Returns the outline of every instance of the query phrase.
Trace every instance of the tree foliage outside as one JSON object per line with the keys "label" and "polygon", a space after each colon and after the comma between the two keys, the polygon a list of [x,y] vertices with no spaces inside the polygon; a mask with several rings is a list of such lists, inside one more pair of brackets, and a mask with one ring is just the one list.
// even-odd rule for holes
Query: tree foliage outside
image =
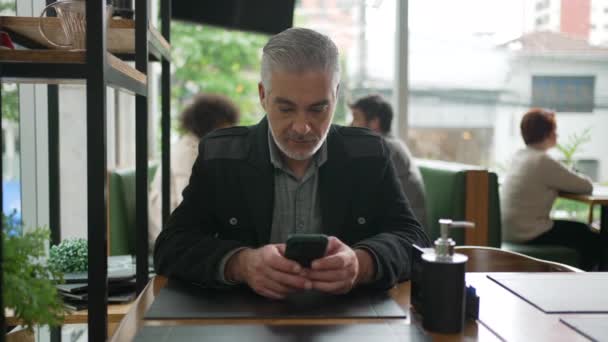
{"label": "tree foliage outside", "polygon": [[[556,147],[562,154],[565,165],[576,170],[576,156],[581,152],[584,145],[591,141],[591,127],[589,127],[580,132],[576,132],[568,136],[565,141],[556,145]],[[560,218],[566,218],[584,222],[586,222],[590,208],[588,204],[582,203],[575,201],[564,199],[557,199],[552,208],[552,213]],[[594,217],[599,217],[599,215],[595,213]]]}
{"label": "tree foliage outside", "polygon": [[[14,121],[19,121],[18,104],[18,99],[17,86],[14,84],[8,84],[2,83],[2,109],[2,119]],[[0,0],[0,15],[15,15],[16,11],[16,0]]]}
{"label": "tree foliage outside", "polygon": [[2,91],[2,119],[17,122],[19,121],[18,94],[18,87],[14,84],[9,84],[3,83],[1,91]]}
{"label": "tree foliage outside", "polygon": [[5,15],[14,15],[16,11],[16,1],[14,0],[0,0],[0,14]]}
{"label": "tree foliage outside", "polygon": [[555,146],[562,154],[564,159],[565,164],[570,167],[575,167],[575,155],[581,152],[584,145],[591,141],[591,127],[589,127],[580,132],[576,132],[568,136],[565,142],[560,143]]}
{"label": "tree foliage outside", "polygon": [[[203,25],[197,25],[174,21],[171,28],[171,34],[173,53],[172,107],[174,115],[181,112],[193,96],[200,92],[217,93],[224,94],[236,103],[241,111],[241,125],[249,125],[257,123],[264,114],[259,102],[257,85],[260,79],[260,65],[263,47],[270,36],[266,35],[232,30]],[[343,73],[341,91],[333,122],[344,123],[348,109],[345,100],[346,83],[347,83],[345,58],[341,60]]]}
{"label": "tree foliage outside", "polygon": [[194,95],[201,92],[224,94],[236,103],[241,111],[241,125],[255,124],[263,116],[262,109],[259,104],[257,86],[260,76],[260,60],[263,47],[269,37],[259,34],[242,32],[202,25],[196,25],[174,21],[171,28],[171,33],[173,53],[173,75],[171,95],[173,114],[180,113]]}

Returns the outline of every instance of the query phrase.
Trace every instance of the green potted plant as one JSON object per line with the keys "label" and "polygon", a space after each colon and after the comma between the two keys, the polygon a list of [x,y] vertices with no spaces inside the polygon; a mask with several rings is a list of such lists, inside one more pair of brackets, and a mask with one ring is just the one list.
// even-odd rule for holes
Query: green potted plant
{"label": "green potted plant", "polygon": [[57,270],[64,273],[68,273],[83,272],[87,271],[88,261],[88,249],[87,240],[79,238],[69,239],[64,240],[59,244],[51,247],[49,255],[49,264],[53,266]]}
{"label": "green potted plant", "polygon": [[57,326],[62,323],[65,310],[55,285],[58,282],[62,281],[62,273],[45,262],[45,248],[49,242],[49,231],[45,228],[37,228],[31,231],[21,233],[19,225],[14,222],[12,215],[8,217],[2,216],[4,231],[2,235],[3,247],[3,301],[5,308],[13,312],[14,316],[21,322],[25,332],[34,338],[32,333],[34,325],[42,325]]}
{"label": "green potted plant", "polygon": [[583,149],[580,148],[591,140],[591,129],[590,127],[583,130],[582,132],[569,135],[566,141],[562,143],[558,143],[556,147],[562,154],[564,163],[569,167],[575,169],[575,155]]}

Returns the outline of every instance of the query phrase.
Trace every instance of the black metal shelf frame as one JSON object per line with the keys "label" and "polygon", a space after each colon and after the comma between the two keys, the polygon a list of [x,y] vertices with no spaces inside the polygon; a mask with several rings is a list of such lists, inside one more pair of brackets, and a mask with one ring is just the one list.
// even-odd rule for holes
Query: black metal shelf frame
{"label": "black metal shelf frame", "polygon": [[3,78],[17,78],[40,79],[75,80],[87,79],[87,65],[84,63],[33,63],[11,62],[0,62],[0,68]]}
{"label": "black metal shelf frame", "polygon": [[[135,150],[136,178],[136,206],[135,210],[136,216],[136,288],[138,293],[142,291],[148,282],[148,190],[148,101],[147,96],[136,95],[135,126],[135,137],[136,141]],[[148,28],[148,0],[135,0],[135,63],[136,69],[147,76],[148,74],[148,43],[150,34]],[[150,87],[149,82],[146,87]]]}
{"label": "black metal shelf frame", "polygon": [[[161,63],[161,92],[162,96],[161,101],[161,158],[162,185],[161,186],[162,200],[161,207],[163,228],[167,220],[170,212],[170,149],[171,119],[170,115],[171,87],[171,66],[170,68],[171,57],[169,52],[168,56],[163,54],[164,58]],[[171,0],[161,0],[160,6],[161,20],[161,34],[169,45],[171,40],[170,34],[171,10]]]}
{"label": "black metal shelf frame", "polygon": [[[107,337],[107,221],[106,199],[107,193],[106,174],[107,170],[106,85],[125,89],[134,92],[136,97],[136,278],[138,294],[148,283],[148,160],[147,156],[148,144],[148,82],[141,83],[108,64],[106,40],[107,24],[105,18],[106,0],[86,1],[87,46],[85,63],[20,63],[0,62],[0,85],[3,78],[58,79],[68,80],[77,79],[86,79],[87,133],[87,200],[88,226],[87,231],[89,255],[88,266],[89,286],[88,331],[89,341],[105,341]],[[170,135],[170,52],[148,28],[148,0],[136,0],[135,55],[136,69],[147,76],[149,59],[152,56],[162,63],[161,88],[162,100],[161,104],[162,202],[162,215],[164,223],[169,214]],[[58,89],[57,85],[48,85],[49,131],[49,160],[50,224],[52,244],[60,242],[60,213],[59,112]],[[166,41],[170,41],[171,0],[161,0],[161,16],[162,34]],[[2,260],[2,243],[0,243],[0,294],[2,290],[3,265]],[[5,326],[4,310],[0,314],[0,328]],[[4,223],[0,223],[0,237],[3,233]],[[0,342],[4,342],[4,334],[0,334]],[[2,308],[2,296],[0,296],[0,308]],[[0,88],[0,109],[2,97]],[[0,194],[3,189],[0,183]]]}

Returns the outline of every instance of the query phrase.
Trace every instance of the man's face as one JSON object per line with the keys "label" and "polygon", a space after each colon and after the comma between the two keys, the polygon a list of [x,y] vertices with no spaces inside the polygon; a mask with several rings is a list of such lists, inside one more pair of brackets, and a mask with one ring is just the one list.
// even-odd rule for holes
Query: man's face
{"label": "man's face", "polygon": [[334,112],[337,94],[337,86],[333,85],[331,73],[319,71],[308,71],[299,73],[276,71],[271,74],[271,92],[266,92],[262,84],[259,84],[259,94],[261,103],[267,114],[272,135],[280,151],[288,158],[295,160],[305,160],[310,159],[323,143],[327,135]]}

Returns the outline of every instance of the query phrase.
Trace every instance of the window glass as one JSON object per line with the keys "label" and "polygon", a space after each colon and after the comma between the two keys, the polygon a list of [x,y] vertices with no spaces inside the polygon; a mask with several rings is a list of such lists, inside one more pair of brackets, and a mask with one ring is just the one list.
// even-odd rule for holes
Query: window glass
{"label": "window glass", "polygon": [[559,112],[593,112],[594,106],[595,76],[532,76],[532,107],[550,108]]}
{"label": "window glass", "polygon": [[171,92],[173,116],[179,114],[193,97],[200,92],[224,94],[236,103],[241,111],[241,124],[246,125],[257,123],[262,116],[262,111],[259,105],[257,85],[259,80],[260,60],[261,50],[267,39],[264,35],[202,25],[197,25],[181,22],[173,21],[171,31],[173,62],[173,74]]}
{"label": "window glass", "polygon": [[[321,32],[331,37],[340,48],[342,73],[340,101],[337,106],[334,122],[342,124],[350,124],[350,115],[347,103],[357,97],[371,93],[382,93],[390,98],[392,94],[394,68],[395,16],[396,0],[361,1],[357,0],[302,0],[296,2],[294,14],[294,26],[305,27]],[[214,92],[227,95],[238,104],[242,112],[241,125],[255,124],[264,115],[259,104],[257,86],[259,79],[261,50],[270,36],[202,25],[195,25],[174,21],[172,25],[173,69],[172,104],[173,116],[177,115],[197,92]]]}
{"label": "window glass", "polygon": [[542,107],[556,112],[558,140],[558,147],[548,151],[557,160],[574,160],[571,166],[591,177],[595,182],[608,183],[608,155],[605,151],[608,140],[604,130],[608,125],[608,29],[598,24],[591,30],[592,24],[604,21],[605,0],[526,1],[522,0],[409,0],[409,132],[408,143],[415,156],[485,166],[502,173],[508,170],[510,159],[516,151],[524,146],[519,127],[523,114],[532,107]]}
{"label": "window glass", "polygon": [[396,0],[376,0],[372,1],[360,0],[326,0],[322,1],[306,0],[297,1],[294,15],[295,21],[294,26],[310,28],[327,35],[338,45],[341,57],[341,65],[342,75],[340,87],[340,95],[335,114],[334,122],[340,124],[349,124],[352,119],[348,105],[359,97],[375,93],[383,94],[389,101],[392,99],[395,73],[395,56]]}
{"label": "window glass", "polygon": [[[2,213],[18,224],[21,222],[21,193],[20,170],[20,153],[19,130],[19,99],[18,88],[16,84],[8,83],[2,83],[1,95],[2,95],[2,158],[2,174],[3,204]],[[0,15],[15,15],[15,0],[0,0]]]}

